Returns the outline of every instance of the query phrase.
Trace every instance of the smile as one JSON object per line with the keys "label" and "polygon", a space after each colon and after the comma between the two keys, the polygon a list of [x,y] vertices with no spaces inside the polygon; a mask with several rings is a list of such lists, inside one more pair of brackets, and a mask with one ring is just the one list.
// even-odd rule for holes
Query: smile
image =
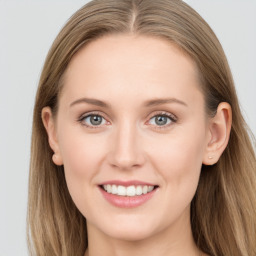
{"label": "smile", "polygon": [[146,184],[142,182],[136,181],[125,182],[117,181],[118,182],[113,181],[111,182],[107,182],[103,184],[99,185],[100,190],[105,200],[114,206],[122,208],[134,208],[146,203],[148,201],[154,196],[159,187],[158,185]]}
{"label": "smile", "polygon": [[115,185],[107,184],[102,186],[103,188],[107,193],[116,195],[121,196],[129,196],[127,197],[139,196],[143,194],[146,194],[150,192],[154,189],[154,186],[142,185],[132,185],[127,187],[120,185]]}

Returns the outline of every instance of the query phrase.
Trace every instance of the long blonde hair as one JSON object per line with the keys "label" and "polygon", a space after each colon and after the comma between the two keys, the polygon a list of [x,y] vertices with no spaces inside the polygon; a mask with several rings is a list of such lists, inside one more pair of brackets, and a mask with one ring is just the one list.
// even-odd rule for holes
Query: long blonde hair
{"label": "long blonde hair", "polygon": [[251,256],[256,255],[256,168],[255,153],[252,145],[253,135],[249,136],[249,130],[241,114],[232,76],[223,50],[217,38],[209,26],[195,11],[182,1],[178,0],[94,0],[83,7],[72,16],[56,38],[47,56],[40,80],[34,110],[29,183],[28,224],[28,241],[31,255],[72,256],[84,255],[87,245],[86,220],[77,209],[69,194],[66,184],[63,167],[55,166],[52,162],[52,151],[48,143],[48,138],[41,119],[41,111],[43,107],[50,106],[55,114],[58,109],[58,98],[63,85],[63,75],[71,59],[75,53],[89,42],[107,34],[128,33],[163,38],[175,44],[193,59],[197,64],[201,77],[201,85],[205,98],[206,110],[209,115],[214,115],[220,102],[227,102],[231,105],[233,112],[233,120],[229,144],[217,164],[210,166],[203,165],[197,191],[191,205],[191,222],[194,239],[198,247],[207,254],[214,256]]}

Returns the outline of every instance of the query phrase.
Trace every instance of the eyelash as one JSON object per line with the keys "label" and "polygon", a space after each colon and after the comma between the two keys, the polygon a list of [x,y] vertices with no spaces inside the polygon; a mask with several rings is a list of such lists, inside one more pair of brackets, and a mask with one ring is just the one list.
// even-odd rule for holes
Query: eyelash
{"label": "eyelash", "polygon": [[[153,119],[151,118],[155,118],[158,116],[162,117],[166,117],[170,119],[171,123],[167,125],[159,126],[155,127],[154,129],[160,130],[162,129],[166,129],[174,123],[178,122],[177,121],[177,117],[174,115],[170,113],[164,111],[160,112],[162,111],[155,113],[154,114],[150,116],[149,120]],[[90,129],[97,129],[101,128],[101,125],[97,126],[88,125],[84,123],[84,119],[85,119],[91,116],[97,116],[101,117],[107,121],[105,122],[108,122],[104,116],[99,112],[91,112],[86,114],[85,114],[80,117],[79,116],[78,122],[79,122],[84,126],[85,126]],[[149,125],[152,126],[154,125]]]}

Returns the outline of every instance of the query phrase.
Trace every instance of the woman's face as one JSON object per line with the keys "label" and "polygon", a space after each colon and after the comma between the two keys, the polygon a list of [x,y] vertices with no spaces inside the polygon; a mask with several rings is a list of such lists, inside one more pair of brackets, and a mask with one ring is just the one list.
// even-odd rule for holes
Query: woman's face
{"label": "woman's face", "polygon": [[203,95],[200,90],[198,74],[195,64],[176,47],[163,39],[139,36],[123,35],[114,35],[99,39],[91,43],[77,53],[69,64],[64,80],[64,86],[60,99],[55,129],[59,157],[63,163],[68,188],[73,201],[87,220],[88,229],[111,237],[132,240],[141,239],[152,236],[162,231],[175,230],[176,234],[189,227],[190,204],[197,188],[202,163],[205,157],[206,146],[209,140],[208,122],[205,112]]}

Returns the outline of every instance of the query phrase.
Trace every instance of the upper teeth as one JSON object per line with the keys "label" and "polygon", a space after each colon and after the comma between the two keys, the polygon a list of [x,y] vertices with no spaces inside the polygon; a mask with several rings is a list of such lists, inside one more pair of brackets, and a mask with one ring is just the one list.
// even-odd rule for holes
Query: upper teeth
{"label": "upper teeth", "polygon": [[116,194],[120,196],[134,196],[139,195],[146,194],[154,189],[154,186],[140,185],[134,186],[134,185],[126,187],[121,185],[114,185],[106,184],[108,185],[103,185],[104,190],[109,193],[114,194]]}

